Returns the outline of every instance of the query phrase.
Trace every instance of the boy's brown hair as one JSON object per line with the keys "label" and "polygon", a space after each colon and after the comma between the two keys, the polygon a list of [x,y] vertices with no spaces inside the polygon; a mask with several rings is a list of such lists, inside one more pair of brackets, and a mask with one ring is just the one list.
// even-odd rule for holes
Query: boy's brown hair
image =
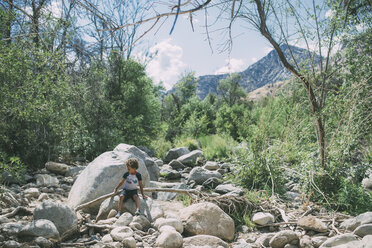
{"label": "boy's brown hair", "polygon": [[132,168],[137,170],[139,166],[138,160],[135,158],[130,158],[132,159],[128,159],[126,162],[126,165]]}

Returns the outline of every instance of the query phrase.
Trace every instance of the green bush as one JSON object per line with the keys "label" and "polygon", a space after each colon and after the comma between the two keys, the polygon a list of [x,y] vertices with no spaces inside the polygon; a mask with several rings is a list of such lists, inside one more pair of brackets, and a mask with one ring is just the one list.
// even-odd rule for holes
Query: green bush
{"label": "green bush", "polygon": [[5,153],[1,152],[0,153],[0,183],[5,183],[5,180],[4,182],[6,176],[10,176],[16,180],[22,182],[24,179],[24,175],[26,171],[26,165],[22,163],[19,157],[8,157]]}
{"label": "green bush", "polygon": [[186,147],[191,151],[195,150],[200,149],[200,145],[198,141],[194,139],[186,137],[180,137],[182,138],[177,138],[174,142],[174,147]]}
{"label": "green bush", "polygon": [[210,135],[208,136],[204,136],[199,138],[202,148],[204,157],[208,160],[221,160],[229,158],[237,144],[230,136],[226,135]]}
{"label": "green bush", "polygon": [[372,210],[372,194],[365,191],[361,184],[355,184],[351,182],[346,178],[341,178],[341,186],[337,195],[337,205],[339,209],[353,215],[357,215]]}

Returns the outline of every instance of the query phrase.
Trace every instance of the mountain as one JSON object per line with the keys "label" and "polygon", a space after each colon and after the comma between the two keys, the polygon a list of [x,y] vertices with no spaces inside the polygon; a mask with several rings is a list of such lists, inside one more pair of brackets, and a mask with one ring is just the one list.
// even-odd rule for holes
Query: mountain
{"label": "mountain", "polygon": [[[244,90],[248,93],[269,84],[286,80],[292,77],[292,75],[282,64],[276,51],[274,50],[267,55],[255,63],[251,65],[245,70],[237,74],[241,74],[241,80],[240,84]],[[219,75],[206,75],[198,77],[197,86],[197,95],[203,100],[209,93],[217,94],[217,88],[219,80],[226,78],[229,74],[221,74]],[[305,49],[293,46],[281,45],[281,47],[287,59],[291,62],[291,51],[298,64],[304,63],[309,58],[309,52]],[[312,54],[314,57],[314,61],[319,61],[320,56]]]}

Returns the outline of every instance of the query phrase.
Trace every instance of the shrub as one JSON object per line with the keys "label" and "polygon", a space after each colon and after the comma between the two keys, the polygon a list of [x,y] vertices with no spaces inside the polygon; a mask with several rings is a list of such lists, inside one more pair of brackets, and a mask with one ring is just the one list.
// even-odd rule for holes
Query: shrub
{"label": "shrub", "polygon": [[194,139],[185,137],[182,137],[175,140],[174,145],[176,147],[186,147],[191,151],[195,150],[200,149],[200,145],[198,141]]}
{"label": "shrub", "polygon": [[221,160],[229,158],[237,144],[230,136],[226,135],[211,135],[207,136],[204,136],[199,138],[200,141],[202,146],[204,157],[208,160]]}
{"label": "shrub", "polygon": [[26,166],[22,162],[19,157],[9,157],[4,153],[0,152],[0,183],[6,183],[5,180],[5,176],[9,175],[17,181],[23,181],[24,179],[23,177],[26,170]]}

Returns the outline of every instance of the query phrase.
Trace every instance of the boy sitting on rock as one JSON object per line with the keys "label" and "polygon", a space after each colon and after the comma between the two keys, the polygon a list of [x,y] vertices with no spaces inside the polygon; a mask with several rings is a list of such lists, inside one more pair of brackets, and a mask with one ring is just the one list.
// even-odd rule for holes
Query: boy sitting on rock
{"label": "boy sitting on rock", "polygon": [[134,200],[137,209],[135,213],[136,215],[140,215],[141,214],[140,209],[140,203],[137,191],[138,184],[139,186],[144,200],[148,197],[144,194],[143,188],[142,179],[141,173],[137,172],[139,165],[138,159],[133,158],[126,160],[126,165],[128,171],[124,173],[123,178],[117,186],[113,192],[117,192],[120,187],[124,184],[124,188],[120,196],[118,211],[116,217],[120,217],[122,205],[124,200],[131,198]]}

